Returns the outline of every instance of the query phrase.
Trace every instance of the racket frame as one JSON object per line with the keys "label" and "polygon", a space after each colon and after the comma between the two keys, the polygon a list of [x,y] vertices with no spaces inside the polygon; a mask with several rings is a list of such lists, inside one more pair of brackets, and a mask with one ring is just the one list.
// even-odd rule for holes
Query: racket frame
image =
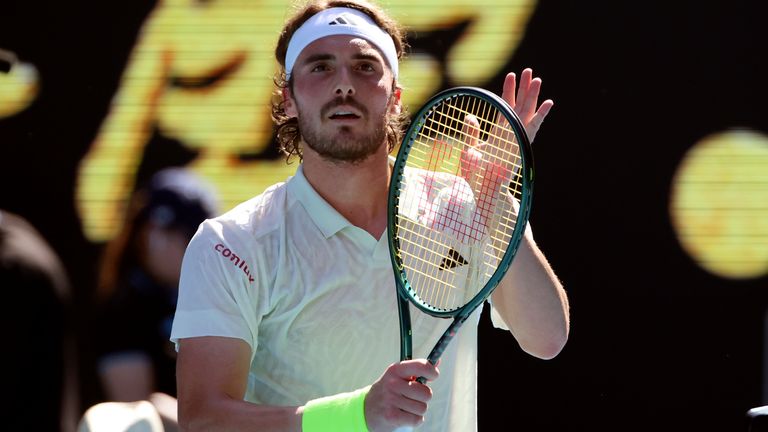
{"label": "racket frame", "polygon": [[[401,360],[410,360],[412,356],[412,331],[409,307],[410,302],[423,312],[438,318],[454,318],[429,355],[427,360],[435,364],[457,331],[477,307],[483,303],[498,285],[509,268],[522,240],[530,213],[533,186],[534,182],[533,157],[530,141],[520,119],[507,102],[492,92],[477,87],[453,87],[437,94],[424,104],[412,121],[404,137],[395,161],[389,188],[387,223],[389,249],[395,277],[400,325]],[[520,203],[515,226],[506,250],[496,269],[484,287],[468,302],[462,307],[452,310],[440,310],[429,306],[418,300],[409,282],[402,262],[398,255],[400,249],[397,234],[397,212],[400,195],[400,182],[404,174],[407,159],[420,130],[426,122],[434,106],[446,99],[462,96],[478,96],[497,109],[507,120],[518,142],[523,171],[522,175]]]}

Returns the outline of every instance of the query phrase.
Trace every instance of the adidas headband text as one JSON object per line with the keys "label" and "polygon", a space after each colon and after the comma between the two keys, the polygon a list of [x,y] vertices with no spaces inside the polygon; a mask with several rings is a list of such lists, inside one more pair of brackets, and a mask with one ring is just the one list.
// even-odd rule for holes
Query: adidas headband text
{"label": "adidas headband text", "polygon": [[351,8],[328,8],[314,15],[303,24],[293,35],[288,45],[285,62],[286,75],[290,79],[291,73],[296,61],[303,49],[320,38],[336,35],[345,35],[356,36],[366,39],[380,50],[392,70],[395,80],[398,76],[398,60],[395,45],[390,35],[380,28],[369,16],[362,12]]}

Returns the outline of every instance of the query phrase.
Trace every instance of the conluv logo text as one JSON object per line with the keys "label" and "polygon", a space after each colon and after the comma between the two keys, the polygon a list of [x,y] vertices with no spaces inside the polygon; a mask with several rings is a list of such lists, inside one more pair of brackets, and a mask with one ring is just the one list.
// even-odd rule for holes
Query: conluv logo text
{"label": "conluv logo text", "polygon": [[248,278],[249,282],[253,284],[254,279],[251,275],[250,269],[243,259],[241,258],[235,253],[231,249],[224,247],[226,246],[220,243],[214,246],[214,249],[221,255],[225,258],[229,259],[229,261],[233,263],[234,266],[240,268]]}

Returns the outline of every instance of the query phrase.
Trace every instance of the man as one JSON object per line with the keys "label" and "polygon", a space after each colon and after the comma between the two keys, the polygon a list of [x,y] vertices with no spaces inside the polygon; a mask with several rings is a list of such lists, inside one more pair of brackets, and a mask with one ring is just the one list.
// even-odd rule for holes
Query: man
{"label": "man", "polygon": [[[282,102],[273,110],[283,151],[302,158],[296,175],[218,218],[204,222],[189,245],[183,264],[179,299],[172,337],[178,348],[177,371],[180,425],[186,430],[332,431],[345,430],[391,431],[406,425],[432,431],[467,431],[476,429],[476,343],[478,310],[445,352],[439,369],[423,359],[398,362],[399,351],[396,294],[385,234],[387,197],[390,174],[389,152],[397,141],[401,110],[397,63],[403,52],[402,33],[380,9],[361,1],[320,1],[311,3],[287,22],[275,53],[284,71],[280,88]],[[528,231],[510,271],[491,298],[496,325],[509,329],[524,350],[540,358],[553,358],[562,348],[568,335],[568,307],[565,292]],[[507,76],[503,96],[522,116],[532,139],[553,103],[549,100],[536,107],[541,82],[525,70],[516,91],[516,76]],[[414,313],[414,353],[424,357],[444,327],[443,321]],[[413,380],[417,375],[427,378],[427,385]]]}

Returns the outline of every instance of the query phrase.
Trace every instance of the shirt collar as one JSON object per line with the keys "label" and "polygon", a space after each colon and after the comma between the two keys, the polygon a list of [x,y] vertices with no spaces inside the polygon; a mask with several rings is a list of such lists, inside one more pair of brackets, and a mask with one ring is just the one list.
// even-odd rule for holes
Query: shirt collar
{"label": "shirt collar", "polygon": [[303,168],[300,164],[295,174],[288,183],[288,190],[301,204],[307,212],[310,218],[313,222],[326,238],[333,236],[344,228],[352,224],[322,198],[309,183],[303,173]]}
{"label": "shirt collar", "polygon": [[[300,202],[307,212],[314,223],[323,234],[325,238],[329,238],[348,226],[351,226],[351,223],[322,198],[309,183],[303,173],[303,166],[299,165],[295,174],[289,181],[287,186],[290,193]],[[391,169],[394,166],[395,158],[390,155],[387,160]]]}

